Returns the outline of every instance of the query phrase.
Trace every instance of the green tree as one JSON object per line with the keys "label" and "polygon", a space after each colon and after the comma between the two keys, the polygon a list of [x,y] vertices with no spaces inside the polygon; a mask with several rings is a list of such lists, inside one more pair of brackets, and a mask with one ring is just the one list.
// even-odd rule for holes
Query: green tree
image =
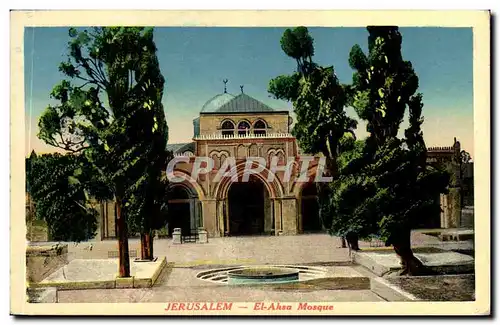
{"label": "green tree", "polygon": [[[350,92],[348,86],[340,84],[332,66],[324,67],[320,66],[313,61],[314,51],[313,39],[304,26],[285,30],[281,42],[281,46],[286,55],[296,60],[297,64],[297,71],[289,75],[278,76],[269,82],[268,90],[275,98],[291,102],[296,116],[296,121],[291,133],[296,137],[302,150],[310,154],[319,154],[324,156],[326,160],[326,174],[337,178],[336,159],[344,144],[353,138],[357,122],[348,116],[344,108]],[[331,194],[328,184],[322,183],[317,183],[318,201],[320,208],[320,215],[324,227],[328,228],[331,221],[329,201],[328,199]]]}
{"label": "green tree", "polygon": [[[161,167],[167,140],[168,130],[161,102],[164,84],[164,79],[160,72],[153,35],[153,29],[137,27],[98,27],[80,31],[73,28],[69,29],[70,42],[68,60],[61,63],[59,69],[69,80],[63,80],[54,88],[50,96],[60,104],[48,106],[39,121],[40,132],[38,136],[47,143],[74,153],[82,152],[94,171],[99,174],[111,190],[116,204],[117,218],[117,233],[119,245],[119,276],[130,277],[127,214],[133,215],[138,201],[151,199],[135,196],[148,181],[154,180],[151,186],[155,186],[161,172],[155,169]],[[136,225],[141,231],[149,233],[152,215],[143,216],[140,224]]]}
{"label": "green tree", "polygon": [[95,207],[96,200],[92,203],[89,199],[89,195],[102,198],[108,196],[107,187],[102,185],[92,174],[85,173],[85,161],[82,156],[70,154],[62,155],[58,153],[37,156],[33,152],[30,157],[26,159],[26,167],[27,191],[34,204],[35,218],[39,220],[46,220],[50,236],[53,240],[62,241],[73,241],[78,242],[87,240],[94,237],[97,229],[97,222],[96,218],[98,213]]}
{"label": "green tree", "polygon": [[[440,193],[446,193],[451,176],[445,171],[428,166],[426,162],[426,149],[421,128],[423,122],[422,111],[422,95],[416,92],[418,88],[418,78],[409,61],[404,61],[401,54],[402,37],[397,27],[368,27],[369,56],[366,56],[358,45],[354,46],[350,54],[349,63],[354,70],[351,102],[359,117],[367,122],[368,138],[355,143],[351,149],[339,157],[339,177],[332,185],[332,230],[342,233],[354,230],[363,237],[375,234],[379,236],[389,245],[393,245],[396,253],[400,256],[403,268],[402,274],[418,274],[423,271],[422,264],[413,254],[410,241],[411,231],[421,216],[431,213],[439,213],[440,207],[437,198]],[[409,113],[409,126],[404,133],[404,138],[400,139],[397,136],[406,108]]]}
{"label": "green tree", "polygon": [[277,99],[285,100],[292,103],[296,117],[296,122],[292,130],[293,134],[297,139],[302,149],[309,154],[320,154],[325,155],[330,174],[335,174],[335,158],[338,152],[341,139],[356,128],[356,121],[347,116],[344,107],[347,99],[345,91],[335,74],[333,67],[322,67],[313,62],[312,58],[314,54],[313,39],[309,34],[306,27],[298,27],[293,30],[289,29],[285,31],[281,40],[281,47],[286,54],[297,61],[298,66],[297,71],[289,75],[278,76],[270,81],[268,91]]}

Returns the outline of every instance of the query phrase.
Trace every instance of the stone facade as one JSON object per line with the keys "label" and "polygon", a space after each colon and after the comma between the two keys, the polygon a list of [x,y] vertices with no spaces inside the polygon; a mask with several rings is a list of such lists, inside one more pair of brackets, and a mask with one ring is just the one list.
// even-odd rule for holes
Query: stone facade
{"label": "stone facade", "polygon": [[[183,235],[187,236],[201,228],[205,229],[210,237],[232,236],[242,234],[237,228],[242,229],[247,227],[248,234],[265,234],[269,235],[288,234],[297,234],[302,232],[303,218],[319,219],[318,210],[309,209],[304,216],[301,210],[301,191],[305,184],[309,184],[316,172],[318,156],[310,163],[306,172],[308,182],[296,181],[302,167],[296,140],[290,133],[291,120],[288,111],[276,111],[245,94],[237,96],[218,95],[206,104],[194,122],[195,128],[192,144],[179,144],[171,145],[174,150],[174,156],[187,158],[187,161],[176,163],[174,175],[181,176],[186,180],[181,183],[172,183],[169,195],[169,206],[172,220],[168,227],[170,236],[175,228],[181,228]],[[255,186],[250,191],[259,203],[253,205],[245,202],[234,203],[235,198],[231,194],[236,187],[230,177],[224,177],[217,181],[216,176],[228,157],[234,158],[236,162],[235,170],[240,184],[247,157],[260,157],[265,159],[266,163],[261,172],[250,177]],[[114,220],[114,205],[106,202],[101,209],[103,220],[100,229],[102,238],[115,237]],[[215,163],[211,171],[196,176],[191,174],[197,157],[211,157]],[[268,178],[273,157],[277,157],[278,164],[274,179]],[[289,160],[293,160],[293,169],[290,179],[286,181],[284,168]],[[256,221],[244,214],[252,211],[261,219]],[[240,205],[240,209],[236,209],[235,205]]]}
{"label": "stone facade", "polygon": [[[229,157],[235,158],[236,164],[235,168],[240,181],[245,167],[247,157],[263,157],[266,161],[266,166],[259,166],[264,170],[253,176],[257,181],[262,183],[264,201],[262,205],[263,215],[264,233],[271,234],[296,234],[301,232],[299,220],[302,216],[299,208],[301,197],[301,190],[305,183],[297,182],[301,166],[295,139],[289,134],[269,135],[252,138],[248,136],[208,139],[203,137],[203,131],[201,136],[195,139],[195,152],[188,162],[178,164],[173,174],[184,177],[186,181],[171,185],[175,187],[182,187],[188,193],[187,197],[201,203],[201,214],[194,217],[203,221],[199,223],[208,231],[209,236],[219,236],[230,235],[231,214],[228,207],[231,205],[230,192],[233,185],[231,178],[226,177],[216,181],[216,176],[225,159]],[[200,174],[197,180],[192,179],[191,171],[197,157],[204,157],[207,156],[213,158],[215,163],[214,168],[206,174]],[[285,180],[285,171],[278,171],[273,180],[268,180],[273,156],[278,156],[278,167],[284,168],[288,159],[294,160],[293,172],[289,181]],[[316,162],[312,162],[308,171],[310,180],[315,174],[316,168]],[[289,115],[283,115],[283,120],[287,120]]]}
{"label": "stone facade", "polygon": [[200,113],[200,134],[216,134],[220,133],[223,122],[230,121],[237,125],[240,121],[247,121],[250,125],[254,125],[256,121],[261,120],[267,122],[267,128],[270,133],[289,133],[289,114],[286,112],[262,112],[254,114],[248,113],[219,114],[215,113]]}
{"label": "stone facade", "polygon": [[[168,194],[170,219],[167,231],[170,236],[175,228],[181,228],[183,237],[196,236],[201,228],[207,231],[209,237],[216,237],[261,234],[272,235],[292,235],[307,232],[321,231],[315,188],[313,180],[317,173],[318,157],[313,157],[307,168],[303,168],[303,162],[296,140],[290,133],[291,119],[287,111],[276,111],[245,94],[237,96],[222,94],[216,96],[204,105],[198,117],[194,119],[193,143],[168,145],[176,158],[183,158],[175,164],[174,175],[185,180],[179,183],[172,183]],[[442,213],[423,227],[448,228],[460,226],[460,197],[459,184],[454,182],[449,194],[441,196]],[[454,157],[460,153],[460,144],[456,141],[453,147],[439,148],[429,148],[428,162],[436,164],[450,163],[455,173]],[[116,235],[113,203],[105,203],[101,209],[100,238],[112,238]],[[260,173],[252,175],[247,185],[241,182],[248,156],[264,158],[265,165],[254,163],[253,168],[260,168]],[[227,158],[234,158],[236,163],[232,168],[238,178],[236,182],[230,177],[216,178]],[[201,157],[211,157],[214,162],[213,168],[193,176],[193,167]],[[288,161],[293,161],[291,177],[286,179],[284,168]],[[270,177],[273,157],[277,157],[277,171],[274,178]],[[305,182],[298,177],[305,172]],[[201,167],[206,167],[202,162]]]}

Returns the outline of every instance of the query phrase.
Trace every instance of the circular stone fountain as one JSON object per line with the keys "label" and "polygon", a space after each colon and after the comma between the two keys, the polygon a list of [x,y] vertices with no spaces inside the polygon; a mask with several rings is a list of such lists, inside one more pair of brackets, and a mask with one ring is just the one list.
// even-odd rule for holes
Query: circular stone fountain
{"label": "circular stone fountain", "polygon": [[300,271],[288,268],[270,267],[248,267],[240,269],[227,271],[228,284],[248,284],[269,283],[290,282],[299,281],[299,272]]}
{"label": "circular stone fountain", "polygon": [[200,280],[218,284],[234,285],[239,284],[266,284],[303,281],[325,277],[327,272],[325,268],[320,267],[297,265],[253,265],[251,266],[235,266],[220,268],[205,270],[197,273],[196,277]]}

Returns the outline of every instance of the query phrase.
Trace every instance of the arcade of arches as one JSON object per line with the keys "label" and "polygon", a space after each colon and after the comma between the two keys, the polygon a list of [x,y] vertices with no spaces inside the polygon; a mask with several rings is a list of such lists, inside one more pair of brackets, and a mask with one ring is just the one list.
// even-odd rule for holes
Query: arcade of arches
{"label": "arcade of arches", "polygon": [[307,183],[303,185],[298,198],[294,197],[284,198],[275,193],[272,185],[265,179],[251,175],[248,182],[241,182],[241,176],[237,182],[229,182],[216,199],[206,199],[200,200],[191,183],[174,184],[169,192],[169,207],[170,219],[167,232],[171,235],[174,228],[181,228],[183,237],[191,235],[200,227],[205,228],[211,236],[246,236],[309,233],[321,231],[322,227],[320,222],[316,197],[316,187],[314,183]]}

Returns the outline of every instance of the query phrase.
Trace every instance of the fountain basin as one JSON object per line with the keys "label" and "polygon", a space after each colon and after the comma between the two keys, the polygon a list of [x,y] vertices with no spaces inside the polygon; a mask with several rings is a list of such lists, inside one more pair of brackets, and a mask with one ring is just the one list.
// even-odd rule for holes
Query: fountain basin
{"label": "fountain basin", "polygon": [[273,283],[294,282],[299,280],[299,270],[289,268],[269,267],[247,267],[243,268],[234,270],[229,270],[227,273],[228,284],[250,284],[269,283]]}

